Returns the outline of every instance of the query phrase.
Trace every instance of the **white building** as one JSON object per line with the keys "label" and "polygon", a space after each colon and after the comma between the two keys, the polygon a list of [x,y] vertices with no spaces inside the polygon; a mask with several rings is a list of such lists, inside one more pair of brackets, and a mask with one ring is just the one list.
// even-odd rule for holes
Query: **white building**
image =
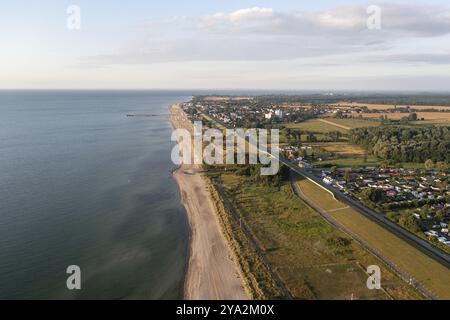
{"label": "white building", "polygon": [[275,114],[277,117],[282,118],[283,116],[283,111],[279,109],[278,108],[275,112]]}

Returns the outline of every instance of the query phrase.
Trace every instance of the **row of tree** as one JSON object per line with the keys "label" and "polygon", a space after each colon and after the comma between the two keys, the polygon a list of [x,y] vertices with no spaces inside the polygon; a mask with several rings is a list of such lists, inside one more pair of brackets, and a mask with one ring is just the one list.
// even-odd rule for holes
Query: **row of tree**
{"label": "row of tree", "polygon": [[373,127],[353,129],[350,135],[350,142],[357,144],[365,148],[371,153],[379,158],[393,162],[424,162],[429,159],[433,161],[441,161],[450,162],[450,127],[444,126],[411,127],[397,126],[382,126],[380,127]]}

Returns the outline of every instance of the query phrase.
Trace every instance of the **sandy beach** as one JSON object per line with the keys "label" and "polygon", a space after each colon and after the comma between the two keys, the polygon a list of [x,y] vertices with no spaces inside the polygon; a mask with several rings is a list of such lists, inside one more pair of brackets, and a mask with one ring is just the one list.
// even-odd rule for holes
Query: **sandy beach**
{"label": "sandy beach", "polygon": [[[223,299],[249,299],[244,289],[242,280],[239,275],[237,267],[232,259],[232,254],[222,233],[216,217],[216,213],[201,175],[196,165],[189,165],[183,164],[173,174],[179,186],[183,204],[188,214],[188,218],[191,231],[190,246],[190,254],[184,289],[184,298],[191,300],[204,299],[208,300]],[[171,123],[174,128],[181,128],[192,129],[192,125],[187,119],[181,108],[175,105],[171,109]]]}

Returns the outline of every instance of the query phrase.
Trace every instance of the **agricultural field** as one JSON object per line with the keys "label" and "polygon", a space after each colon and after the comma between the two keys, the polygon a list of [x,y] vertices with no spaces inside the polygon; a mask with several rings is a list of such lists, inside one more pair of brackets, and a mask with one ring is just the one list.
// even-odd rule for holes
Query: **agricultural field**
{"label": "agricultural field", "polygon": [[367,276],[364,269],[369,265],[375,264],[380,265],[380,261],[342,232],[325,221],[318,213],[308,206],[293,193],[290,183],[286,181],[279,187],[262,186],[254,182],[247,176],[239,176],[229,172],[221,174],[220,180],[226,191],[227,196],[234,204],[240,213],[244,222],[250,229],[272,267],[279,275],[294,297],[300,299],[388,299],[392,298],[411,299],[421,299],[420,295],[390,271],[381,265],[384,282],[384,290],[368,290],[366,286]]}
{"label": "agricultural field", "polygon": [[340,224],[350,230],[366,243],[392,263],[421,283],[427,289],[442,299],[450,299],[450,275],[448,269],[413,247],[401,239],[381,227],[353,209],[348,207],[343,203],[334,199],[328,192],[308,180],[300,178],[297,182],[305,196]]}
{"label": "agricultural field", "polygon": [[429,125],[442,126],[446,126],[450,125],[450,119],[446,119],[444,118],[442,119],[429,120],[415,121],[409,123],[412,125]]}
{"label": "agricultural field", "polygon": [[325,151],[340,155],[351,156],[364,156],[367,152],[362,148],[361,147],[344,142],[325,142],[323,143],[311,143],[307,145],[311,147],[323,149]]}
{"label": "agricultural field", "polygon": [[[431,122],[432,125],[435,122],[446,123],[450,123],[450,112],[417,112],[418,119],[424,119],[424,121],[417,121],[414,123],[419,124],[423,123],[426,121]],[[359,113],[364,118],[371,118],[375,119],[387,116],[388,119],[399,120],[403,118],[408,116],[408,113],[403,113],[398,112],[394,113]]]}
{"label": "agricultural field", "polygon": [[355,128],[369,127],[382,125],[381,124],[381,122],[374,120],[363,119],[355,118],[341,118],[343,119],[335,118],[326,118],[322,120],[329,122],[327,123],[333,123],[342,127],[348,130]]}
{"label": "agricultural field", "polygon": [[324,133],[336,131],[343,133],[348,133],[348,131],[354,128],[368,127],[373,126],[379,126],[381,123],[375,120],[369,120],[354,118],[347,119],[327,118],[321,118],[319,119],[314,119],[299,123],[290,123],[285,125],[287,128],[304,130],[313,132]]}
{"label": "agricultural field", "polygon": [[335,125],[323,122],[318,119],[314,119],[303,122],[297,123],[291,123],[285,124],[285,127],[292,129],[299,129],[304,131],[308,131],[320,133],[325,133],[329,132],[338,131],[342,133],[348,133],[348,129],[343,128]]}
{"label": "agricultural field", "polygon": [[[366,107],[370,110],[384,110],[398,108],[405,108],[409,106],[405,105],[395,105],[381,104],[359,103],[355,103],[357,102],[351,103],[344,102],[340,103],[334,104],[334,106],[343,108],[360,107]],[[443,110],[443,109],[450,110],[450,106],[443,106],[423,105],[412,105],[409,107],[419,110],[426,110],[430,109]]]}
{"label": "agricultural field", "polygon": [[331,166],[335,166],[339,168],[371,167],[378,166],[382,163],[379,159],[369,154],[365,160],[363,156],[344,157],[314,162],[314,165],[320,167]]}
{"label": "agricultural field", "polygon": [[377,166],[381,164],[381,160],[369,154],[362,148],[356,145],[351,144],[347,142],[314,142],[305,144],[312,149],[308,149],[307,155],[311,155],[312,152],[315,156],[314,165],[319,167],[334,166],[346,168],[349,167],[356,167]]}

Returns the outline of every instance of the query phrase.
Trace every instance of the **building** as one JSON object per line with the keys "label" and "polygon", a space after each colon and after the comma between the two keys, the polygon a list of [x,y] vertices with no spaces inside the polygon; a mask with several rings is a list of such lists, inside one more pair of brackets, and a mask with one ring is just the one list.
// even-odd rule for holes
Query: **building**
{"label": "building", "polygon": [[282,118],[283,116],[283,111],[279,109],[278,108],[275,112],[275,114],[278,118]]}

